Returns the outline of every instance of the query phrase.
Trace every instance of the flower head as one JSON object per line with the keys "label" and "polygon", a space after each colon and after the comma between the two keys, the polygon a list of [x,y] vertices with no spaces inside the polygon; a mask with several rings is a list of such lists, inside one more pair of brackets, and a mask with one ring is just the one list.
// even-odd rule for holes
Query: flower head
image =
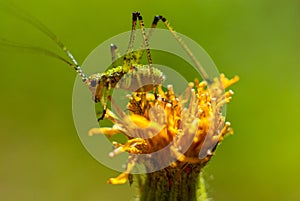
{"label": "flower head", "polygon": [[223,139],[225,135],[232,132],[229,121],[225,123],[225,118],[222,113],[223,106],[230,101],[233,94],[231,90],[225,92],[223,90],[239,80],[237,76],[232,79],[227,79],[223,74],[208,85],[205,81],[200,83],[196,80],[188,85],[184,93],[180,96],[176,96],[172,85],[169,85],[165,91],[158,85],[156,94],[145,92],[134,92],[129,96],[129,102],[127,107],[130,112],[127,114],[121,110],[114,100],[111,100],[116,112],[114,113],[109,109],[104,117],[109,120],[114,124],[112,128],[95,128],[90,130],[89,135],[100,134],[106,134],[110,136],[119,133],[124,134],[128,139],[126,143],[122,144],[114,142],[115,150],[109,154],[112,157],[123,152],[128,152],[129,156],[126,171],[116,178],[112,178],[108,182],[114,184],[118,184],[125,183],[136,164],[143,164],[147,172],[152,172],[164,168],[184,168],[191,164],[202,167],[210,160],[217,146]]}

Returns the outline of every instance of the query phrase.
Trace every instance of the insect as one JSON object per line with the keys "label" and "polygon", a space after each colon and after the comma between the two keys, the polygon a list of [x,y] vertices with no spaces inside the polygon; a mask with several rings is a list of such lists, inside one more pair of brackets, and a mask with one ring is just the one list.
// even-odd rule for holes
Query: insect
{"label": "insect", "polygon": [[[204,78],[208,80],[208,76],[190,50],[170,25],[166,18],[160,15],[155,16],[150,29],[148,33],[146,33],[142,15],[138,12],[132,12],[132,26],[129,43],[126,53],[123,57],[122,61],[122,65],[107,69],[105,72],[93,74],[88,76],[84,73],[79,63],[63,42],[59,40],[57,36],[47,27],[37,19],[32,16],[21,9],[17,9],[16,15],[20,18],[28,22],[47,36],[56,43],[59,48],[65,53],[68,58],[68,60],[61,56],[44,48],[18,44],[6,41],[2,42],[11,46],[20,46],[34,50],[43,52],[48,55],[52,56],[61,60],[73,68],[78,74],[83,82],[88,88],[91,91],[93,100],[97,103],[100,102],[103,107],[103,111],[98,120],[99,121],[104,119],[106,112],[109,99],[109,95],[114,88],[118,87],[136,91],[147,92],[152,90],[155,96],[156,92],[156,86],[162,84],[165,78],[164,74],[158,69],[153,67],[150,49],[148,41],[157,25],[160,20],[172,34],[200,70]],[[137,51],[133,51],[133,46],[136,29],[138,22],[141,30],[143,40],[142,49]],[[122,57],[116,45],[111,44],[110,49],[113,61]],[[140,61],[144,53],[146,52],[148,64],[144,65],[140,64]],[[141,80],[145,81],[149,84],[143,86],[139,85]],[[132,88],[137,85],[142,87],[133,89]]]}

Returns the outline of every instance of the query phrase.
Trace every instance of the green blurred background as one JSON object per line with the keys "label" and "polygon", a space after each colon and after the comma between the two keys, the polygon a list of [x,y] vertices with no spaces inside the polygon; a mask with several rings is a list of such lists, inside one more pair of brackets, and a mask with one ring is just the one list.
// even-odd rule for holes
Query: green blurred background
{"label": "green blurred background", "polygon": [[[144,1],[82,1],[58,0],[44,1],[30,0],[26,1],[16,0],[15,4],[31,13],[52,29],[67,45],[80,62],[102,41],[131,28],[131,11],[142,11],[146,25],[150,25],[155,14],[164,14],[179,33],[185,34],[199,43],[211,56],[221,72],[225,72],[227,76],[240,75],[241,81],[231,88],[235,91],[233,102],[228,105],[227,117],[235,131],[235,135],[227,138],[218,148],[216,155],[205,169],[204,175],[208,186],[209,196],[216,201],[248,201],[252,200],[293,201],[300,200],[300,152],[299,148],[300,132],[300,111],[299,107],[300,97],[300,39],[300,2],[296,0],[265,0],[241,1],[235,0],[222,1],[214,0],[164,1],[160,0]],[[39,54],[31,54],[18,49],[0,47],[1,78],[0,83],[1,132],[0,147],[0,200],[7,201],[58,200],[67,201],[132,200],[132,189],[129,185],[113,186],[106,184],[107,179],[119,174],[103,166],[91,157],[82,145],[77,135],[72,118],[72,89],[76,73],[62,62]],[[60,53],[53,43],[30,25],[0,10],[0,36],[12,40],[41,46]]]}

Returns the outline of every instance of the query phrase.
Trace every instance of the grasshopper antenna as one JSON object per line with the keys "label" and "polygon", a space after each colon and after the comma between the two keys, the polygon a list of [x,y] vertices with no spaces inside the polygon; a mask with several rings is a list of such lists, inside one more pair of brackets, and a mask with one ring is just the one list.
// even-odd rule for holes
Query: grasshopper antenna
{"label": "grasshopper antenna", "polygon": [[38,47],[30,47],[28,46],[24,48],[39,50],[49,55],[51,55],[63,61],[68,64],[75,69],[75,70],[81,78],[82,81],[87,84],[88,77],[87,79],[87,77],[83,72],[81,67],[75,58],[65,45],[59,39],[49,28],[36,18],[32,16],[28,13],[14,5],[10,5],[12,6],[9,6],[11,12],[17,17],[27,22],[40,31],[57,44],[62,51],[64,51],[67,56],[71,61],[72,62],[70,62],[56,54],[48,50]]}
{"label": "grasshopper antenna", "polygon": [[11,47],[16,48],[24,49],[32,51],[32,52],[41,53],[45,55],[53,57],[58,59],[64,62],[69,65],[69,66],[74,67],[74,64],[57,54],[51,51],[44,48],[38,46],[34,46],[23,43],[19,43],[19,42],[12,41],[2,38],[0,38],[0,45],[3,46]]}

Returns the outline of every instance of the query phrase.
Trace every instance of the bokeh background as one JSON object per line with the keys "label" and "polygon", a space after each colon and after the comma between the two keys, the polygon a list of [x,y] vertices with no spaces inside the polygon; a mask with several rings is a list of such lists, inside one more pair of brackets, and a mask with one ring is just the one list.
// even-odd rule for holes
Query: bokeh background
{"label": "bokeh background", "polygon": [[[31,13],[52,29],[68,46],[79,61],[83,61],[88,54],[101,42],[131,28],[131,11],[142,11],[146,25],[150,26],[154,15],[162,14],[167,17],[176,30],[197,41],[211,56],[220,70],[230,77],[238,74],[241,79],[239,83],[231,88],[235,91],[234,99],[227,109],[227,120],[231,122],[236,134],[227,138],[219,147],[215,156],[204,171],[210,197],[217,201],[246,201],[250,200],[295,201],[300,200],[300,152],[299,148],[300,132],[300,86],[300,39],[300,2],[296,0],[255,0],[249,1],[227,0],[197,0],[181,1],[177,0],[127,1],[94,1],[48,0],[44,1],[30,0],[26,1],[16,0],[15,4]],[[103,166],[90,156],[81,143],[76,133],[72,116],[72,91],[76,73],[62,62],[39,54],[32,54],[24,50],[4,47],[0,47],[0,95],[0,128],[0,200],[7,201],[58,200],[67,201],[132,200],[133,188],[128,185],[113,186],[106,183],[107,178],[118,176],[118,172],[113,171]],[[0,9],[0,37],[43,47],[61,53],[51,41],[27,23],[16,18]],[[173,68],[181,68],[174,61]],[[1,7],[8,2],[1,1]]]}

